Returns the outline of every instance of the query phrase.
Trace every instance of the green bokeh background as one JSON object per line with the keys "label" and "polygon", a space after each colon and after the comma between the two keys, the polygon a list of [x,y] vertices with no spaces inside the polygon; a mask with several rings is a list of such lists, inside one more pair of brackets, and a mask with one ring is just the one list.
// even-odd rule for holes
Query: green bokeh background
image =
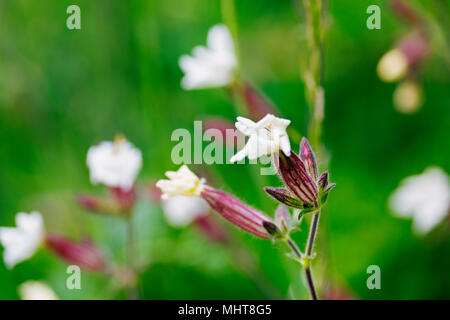
{"label": "green bokeh background", "polygon": [[[176,169],[169,156],[175,143],[169,140],[175,128],[193,129],[193,121],[217,115],[232,121],[237,115],[225,89],[183,91],[180,87],[181,72],[177,61],[181,54],[189,53],[195,45],[204,44],[208,28],[222,20],[220,2],[208,0],[122,1],[56,1],[6,0],[0,4],[0,226],[13,226],[16,212],[38,210],[43,213],[47,230],[64,234],[75,239],[88,233],[112,259],[123,262],[125,230],[123,221],[87,213],[73,202],[77,192],[106,193],[102,187],[90,185],[85,159],[88,147],[121,132],[143,152],[144,165],[138,181],[141,186],[161,178],[166,170]],[[427,166],[436,165],[449,172],[450,83],[449,68],[441,56],[448,54],[438,41],[433,42],[433,50],[420,75],[426,97],[424,106],[414,115],[399,114],[393,107],[392,96],[395,85],[382,83],[375,74],[377,61],[408,28],[395,17],[385,1],[337,0],[329,3],[330,18],[326,40],[326,112],[322,136],[332,180],[338,184],[330,196],[319,231],[318,256],[327,257],[325,269],[322,258],[314,265],[319,283],[338,287],[361,299],[450,299],[450,232],[447,221],[427,236],[420,238],[412,234],[411,221],[393,218],[386,204],[387,198],[405,176],[421,173]],[[232,248],[210,243],[194,228],[176,229],[169,227],[158,205],[142,198],[135,211],[140,259],[148,264],[139,281],[140,296],[146,299],[307,298],[297,264],[286,257],[284,247],[251,237],[225,223],[240,249],[254,259],[256,274],[238,267]],[[300,21],[291,1],[239,0],[236,5],[243,74],[264,91],[299,132],[307,133],[307,114],[303,84],[300,78],[299,56],[304,43]],[[34,257],[8,271],[0,261],[0,299],[17,299],[17,285],[32,279],[45,281],[63,299],[92,299],[125,298],[123,290],[115,281],[102,276],[82,272],[82,290],[66,290],[66,264],[41,249]],[[250,165],[214,165],[209,168],[218,187],[238,195],[254,206],[271,213],[277,205],[266,199],[261,185],[252,182]],[[81,7],[82,29],[71,31],[66,28],[66,9],[72,3]],[[371,3],[381,6],[382,30],[368,30],[366,9]],[[378,265],[381,269],[381,290],[367,290],[368,265]],[[440,15],[434,1],[412,1],[435,23]],[[306,222],[295,238],[302,244],[307,228]],[[266,182],[277,186],[278,180],[271,176]]]}

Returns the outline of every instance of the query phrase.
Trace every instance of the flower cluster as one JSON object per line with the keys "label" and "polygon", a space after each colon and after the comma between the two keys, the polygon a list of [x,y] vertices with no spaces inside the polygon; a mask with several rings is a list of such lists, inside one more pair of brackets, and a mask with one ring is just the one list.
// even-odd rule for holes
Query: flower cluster
{"label": "flower cluster", "polygon": [[430,51],[430,37],[428,33],[428,28],[425,24],[424,20],[406,1],[400,0],[396,0],[392,2],[392,7],[395,14],[409,25],[412,31],[403,37],[387,52],[381,58],[377,66],[377,74],[382,81],[389,82],[399,82],[399,83],[393,94],[393,102],[397,110],[403,113],[412,113],[418,110],[424,101],[422,88],[420,84],[417,80],[417,76],[421,67],[428,56]]}
{"label": "flower cluster", "polygon": [[336,185],[328,182],[329,175],[326,171],[318,177],[318,170],[315,156],[306,138],[303,138],[301,143],[299,156],[292,151],[288,157],[282,150],[275,158],[275,162],[279,174],[284,183],[286,188],[277,188],[265,187],[266,192],[276,200],[289,207],[301,209],[303,214],[318,211],[326,201],[330,190]]}
{"label": "flower cluster", "polygon": [[[231,158],[231,162],[242,160],[245,156],[252,159],[265,155],[273,154],[279,174],[286,188],[265,188],[266,192],[284,205],[290,207],[302,209],[303,214],[316,212],[322,207],[326,200],[329,192],[335,185],[328,182],[328,172],[324,172],[319,178],[316,158],[307,140],[303,139],[300,148],[300,157],[291,151],[289,139],[285,129],[291,121],[268,114],[257,123],[239,116],[235,127],[250,138],[244,148]],[[213,210],[238,227],[260,238],[271,238],[278,235],[281,230],[285,235],[292,231],[289,213],[283,206],[278,209],[274,220],[264,213],[246,204],[234,196],[207,185],[205,180],[198,177],[184,164],[177,172],[169,171],[166,174],[169,179],[159,180],[156,185],[162,192],[161,198],[165,200],[178,197],[199,197],[206,201]]]}
{"label": "flower cluster", "polygon": [[11,269],[17,264],[33,256],[40,246],[44,246],[54,254],[70,264],[76,264],[87,270],[92,271],[105,272],[107,263],[102,254],[91,242],[82,244],[77,244],[62,236],[46,232],[44,227],[42,215],[38,211],[34,211],[29,214],[21,212],[16,215],[16,227],[4,227],[0,228],[0,242],[5,248],[3,255],[4,261],[7,267]]}

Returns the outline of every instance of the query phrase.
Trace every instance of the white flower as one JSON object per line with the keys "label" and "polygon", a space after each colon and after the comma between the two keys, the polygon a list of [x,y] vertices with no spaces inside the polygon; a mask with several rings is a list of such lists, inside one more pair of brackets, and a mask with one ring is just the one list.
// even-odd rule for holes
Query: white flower
{"label": "white flower", "polygon": [[157,182],[156,186],[161,189],[162,193],[161,199],[165,200],[175,196],[199,196],[203,189],[205,183],[204,179],[200,179],[193,173],[189,169],[185,164],[177,171],[169,171],[165,173],[169,180],[164,179]]}
{"label": "white flower", "polygon": [[20,298],[23,300],[58,300],[57,296],[51,287],[39,281],[27,281],[21,284],[18,289]]}
{"label": "white flower", "polygon": [[34,211],[29,214],[21,212],[16,215],[16,223],[17,227],[0,227],[0,242],[5,248],[3,254],[4,261],[6,266],[11,269],[17,264],[31,257],[43,240],[44,234],[44,229],[42,215],[38,212]]}
{"label": "white flower", "polygon": [[214,26],[209,30],[207,38],[207,47],[198,46],[193,49],[192,56],[184,55],[180,57],[179,62],[180,67],[185,74],[181,82],[181,86],[187,90],[211,87],[218,87],[227,85],[234,79],[234,72],[237,65],[237,60],[235,54],[234,47],[231,35],[229,31],[225,25],[220,24]]}
{"label": "white flower", "polygon": [[209,207],[206,201],[199,197],[180,196],[176,196],[165,200],[162,203],[162,207],[169,224],[175,227],[184,227],[188,225],[198,217],[202,216],[207,215],[209,211]]}
{"label": "white flower", "polygon": [[423,174],[409,177],[404,179],[399,186],[390,197],[389,202],[390,208],[400,217],[411,217],[413,221],[414,230],[419,234],[425,234],[431,230],[443,220],[447,215],[449,211],[450,199],[450,188],[447,174],[440,168],[433,167],[427,169]]}
{"label": "white flower", "polygon": [[250,136],[245,147],[236,154],[230,159],[232,163],[243,159],[247,156],[250,160],[258,158],[264,155],[268,155],[281,150],[289,157],[291,149],[290,145],[289,138],[286,132],[286,127],[290,124],[290,120],[278,118],[271,114],[267,114],[265,117],[256,123],[246,118],[242,117],[237,118],[238,122],[235,123],[236,128],[246,136]]}
{"label": "white flower", "polygon": [[93,184],[102,183],[110,187],[119,187],[125,190],[129,190],[134,184],[142,165],[142,157],[141,152],[130,143],[123,138],[119,138],[114,142],[105,141],[96,146],[92,146],[89,150],[87,156],[87,162],[90,172],[90,179]]}

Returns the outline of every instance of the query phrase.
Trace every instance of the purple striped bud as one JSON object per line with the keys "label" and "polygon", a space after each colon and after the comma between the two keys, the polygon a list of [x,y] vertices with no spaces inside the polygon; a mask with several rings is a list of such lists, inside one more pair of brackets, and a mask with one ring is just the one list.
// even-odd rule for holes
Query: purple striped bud
{"label": "purple striped bud", "polygon": [[215,189],[208,186],[205,186],[200,195],[203,199],[207,201],[211,208],[215,210],[226,219],[240,228],[256,236],[263,238],[269,238],[272,236],[265,227],[264,222],[271,224],[274,224],[271,218],[259,211],[247,205],[235,197],[220,190]]}
{"label": "purple striped bud", "polygon": [[295,208],[303,208],[303,203],[293,194],[289,191],[283,188],[279,188],[265,187],[264,190],[271,196],[278,201],[282,203],[287,206]]}
{"label": "purple striped bud", "polygon": [[317,163],[315,157],[314,153],[311,148],[307,139],[303,138],[301,142],[300,149],[300,153],[299,155],[304,164],[312,178],[315,180],[317,179],[318,175]]}
{"label": "purple striped bud", "polygon": [[320,189],[325,189],[328,185],[328,178],[329,174],[326,170],[319,178],[318,181],[318,185]]}
{"label": "purple striped bud", "polygon": [[279,166],[279,172],[282,179],[287,188],[300,200],[304,202],[310,202],[315,203],[317,199],[318,193],[317,187],[314,181],[308,173],[304,164],[300,158],[293,152],[291,152],[290,156],[286,156],[283,152],[280,152],[278,164]]}
{"label": "purple striped bud", "polygon": [[75,243],[68,239],[62,236],[54,234],[47,234],[45,240],[46,246],[56,255],[68,263],[78,265],[79,267],[88,271],[93,271],[102,272],[106,271],[107,264],[101,252],[96,248],[92,242],[88,240],[80,243]]}

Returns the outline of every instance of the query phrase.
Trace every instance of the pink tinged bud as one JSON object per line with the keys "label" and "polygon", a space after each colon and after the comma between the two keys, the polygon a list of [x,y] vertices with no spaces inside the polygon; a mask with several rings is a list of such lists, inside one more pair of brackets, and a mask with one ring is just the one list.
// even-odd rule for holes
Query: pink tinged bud
{"label": "pink tinged bud", "polygon": [[278,115],[279,113],[273,105],[265,98],[253,87],[250,84],[246,83],[243,86],[243,94],[247,105],[248,111],[251,116],[256,119],[260,119],[267,115],[267,114],[271,114]]}
{"label": "pink tinged bud", "polygon": [[206,186],[205,187],[201,194],[202,198],[207,201],[211,208],[213,209],[229,221],[240,228],[256,236],[263,238],[270,238],[271,234],[266,229],[263,224],[265,222],[273,223],[271,219],[263,213],[247,205],[235,197],[222,191]]}
{"label": "pink tinged bud", "polygon": [[110,192],[113,197],[117,202],[119,204],[120,208],[123,212],[129,212],[133,207],[136,201],[136,189],[134,186],[128,190],[126,190],[120,187],[109,187]]}
{"label": "pink tinged bud", "polygon": [[412,7],[406,1],[402,0],[395,0],[390,2],[391,5],[393,9],[396,14],[407,22],[414,25],[419,25],[423,24],[421,19]]}
{"label": "pink tinged bud", "polygon": [[317,200],[318,192],[315,182],[313,180],[306,170],[305,166],[301,159],[293,152],[291,152],[290,157],[286,156],[283,152],[280,152],[278,162],[280,175],[284,183],[291,192],[300,200],[304,202],[314,202]]}
{"label": "pink tinged bud", "polygon": [[45,241],[47,248],[63,260],[70,264],[78,265],[79,267],[88,271],[96,271],[101,272],[106,270],[106,263],[103,256],[93,244],[90,240],[86,240],[79,243],[75,243],[68,239],[62,236],[54,234],[47,234]]}
{"label": "pink tinged bud", "polygon": [[287,231],[288,233],[291,228],[291,217],[289,211],[285,206],[281,205],[279,205],[275,213],[275,219],[276,223],[281,230],[286,233]]}
{"label": "pink tinged bud", "polygon": [[215,221],[210,215],[199,215],[194,221],[195,226],[212,242],[217,243],[225,243],[229,240],[229,236],[227,232],[223,226],[219,223]]}
{"label": "pink tinged bud", "polygon": [[425,59],[429,52],[429,43],[427,37],[423,33],[419,32],[413,32],[405,37],[399,42],[397,46],[405,56],[410,67],[416,67]]}
{"label": "pink tinged bud", "polygon": [[108,201],[102,198],[96,196],[86,195],[78,195],[76,198],[76,202],[82,207],[87,210],[92,212],[103,213],[113,213],[117,211],[118,209],[116,205],[110,201]]}
{"label": "pink tinged bud", "polygon": [[293,194],[289,191],[283,188],[279,188],[265,187],[264,190],[273,198],[287,206],[295,208],[303,208],[303,203]]}
{"label": "pink tinged bud", "polygon": [[316,180],[318,176],[317,162],[316,161],[315,156],[311,148],[307,139],[303,138],[301,142],[300,149],[300,157],[312,178]]}

